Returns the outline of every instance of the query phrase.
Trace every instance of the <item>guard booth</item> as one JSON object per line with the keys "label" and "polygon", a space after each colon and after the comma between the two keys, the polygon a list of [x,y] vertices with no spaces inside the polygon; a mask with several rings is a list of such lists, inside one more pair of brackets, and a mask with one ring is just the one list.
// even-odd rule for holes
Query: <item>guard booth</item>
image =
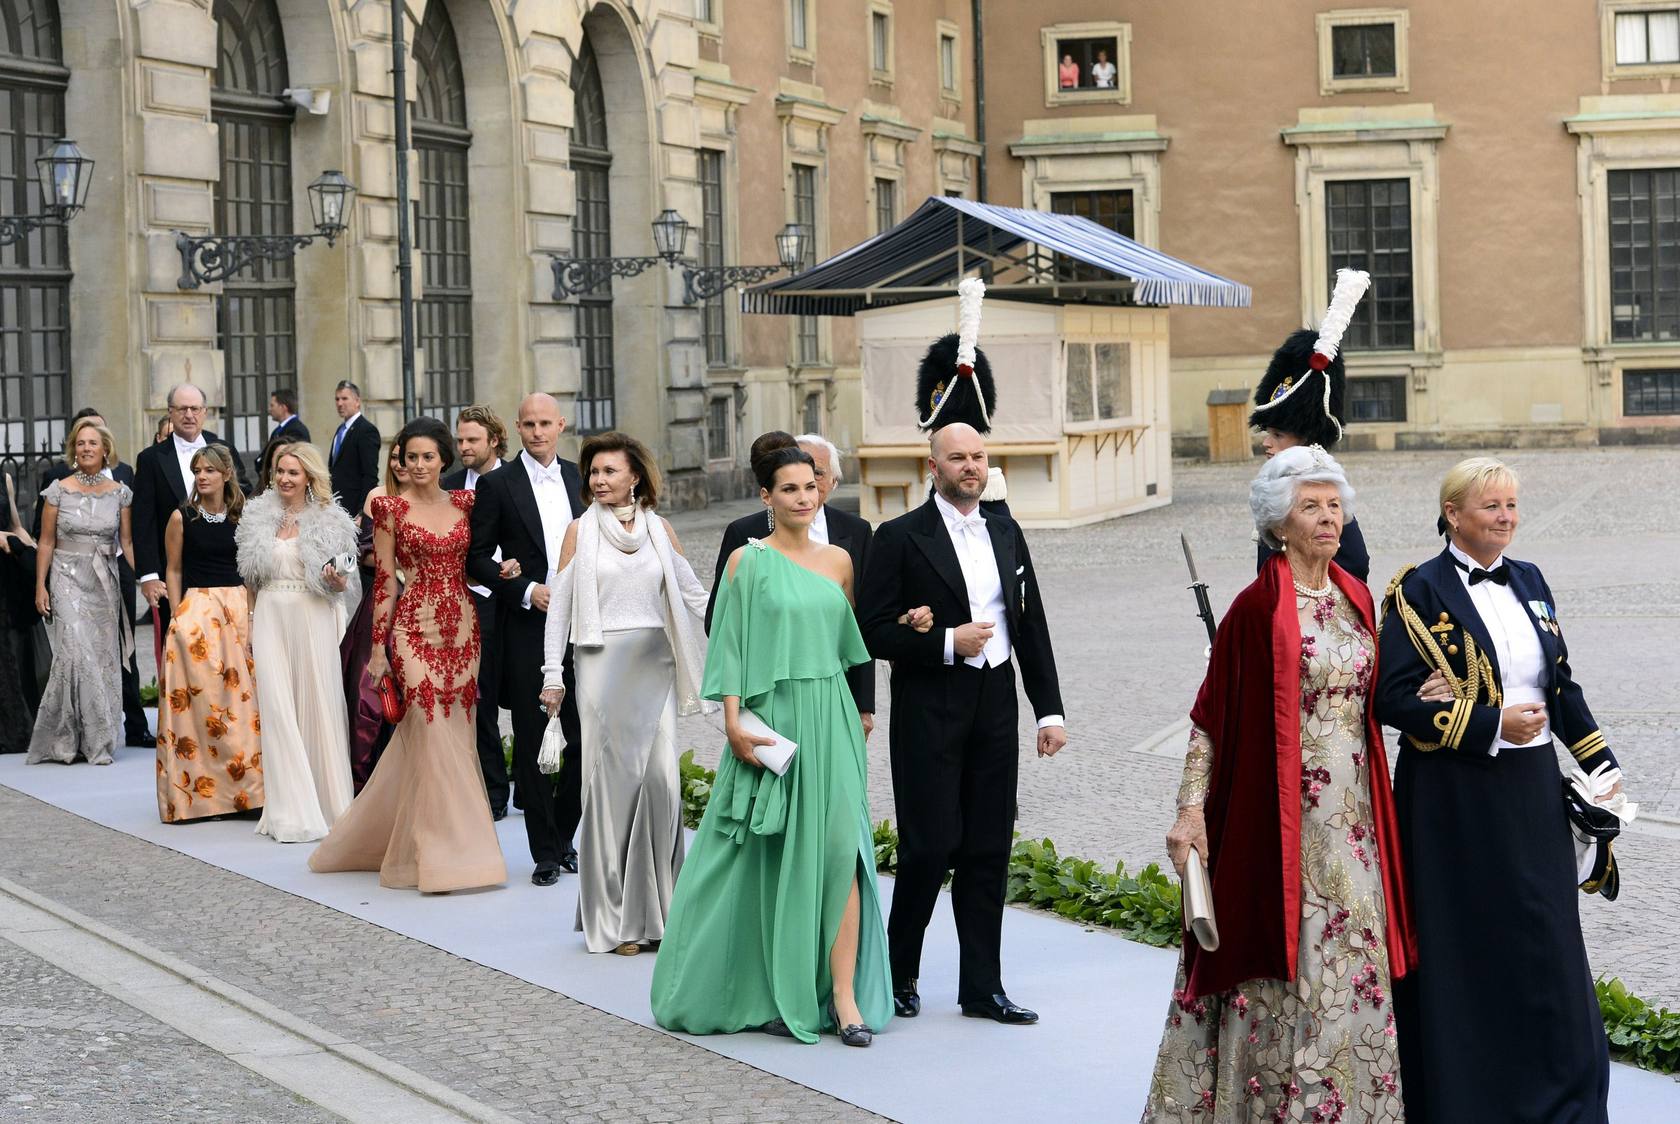
{"label": "guard booth", "polygon": [[863,391],[863,438],[857,456],[861,516],[875,523],[893,517],[925,500],[927,443],[914,411],[917,366],[932,340],[957,329],[956,281],[974,273],[988,280],[978,344],[993,368],[998,404],[987,445],[991,460],[1005,472],[1010,510],[1025,527],[1071,527],[1157,507],[1172,499],[1169,307],[1175,304],[1246,308],[1252,300],[1247,287],[1146,247],[1081,217],[995,206],[947,197],[932,197],[902,223],[800,274],[749,289],[741,297],[744,312],[856,316],[858,321]]}

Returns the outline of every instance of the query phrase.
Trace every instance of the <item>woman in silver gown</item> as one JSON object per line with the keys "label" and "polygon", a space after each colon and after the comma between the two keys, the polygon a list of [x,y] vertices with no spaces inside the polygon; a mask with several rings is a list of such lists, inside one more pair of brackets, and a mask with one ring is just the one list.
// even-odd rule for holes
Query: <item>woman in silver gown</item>
{"label": "woman in silver gown", "polygon": [[118,461],[111,432],[86,418],[71,430],[67,451],[76,471],[47,487],[37,557],[36,608],[49,622],[54,657],[50,676],[36,720],[28,751],[27,763],[56,762],[70,764],[80,757],[92,764],[111,764],[114,747],[122,740],[121,668],[132,650],[133,638],[120,603],[117,550],[133,565],[129,487],[101,475]]}
{"label": "woman in silver gown", "polygon": [[620,433],[605,433],[584,441],[578,463],[593,504],[569,527],[561,550],[561,572],[546,620],[543,701],[553,715],[563,700],[562,665],[568,641],[574,644],[583,758],[578,920],[589,951],[632,955],[662,939],[683,851],[680,784],[675,737],[676,717],[715,708],[698,697],[704,664],[699,641],[707,595],[681,552],[668,523],[654,512],[659,484],[656,462],[640,441]]}

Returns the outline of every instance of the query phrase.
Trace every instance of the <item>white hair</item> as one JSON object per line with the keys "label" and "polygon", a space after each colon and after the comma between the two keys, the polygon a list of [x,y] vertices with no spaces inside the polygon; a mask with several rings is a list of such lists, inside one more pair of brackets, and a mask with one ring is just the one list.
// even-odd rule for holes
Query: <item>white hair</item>
{"label": "white hair", "polygon": [[828,454],[832,476],[837,484],[843,480],[843,472],[841,455],[837,447],[830,441],[820,434],[811,433],[795,436],[796,445],[812,445],[825,449]]}
{"label": "white hair", "polygon": [[1286,521],[1295,504],[1300,484],[1334,484],[1339,491],[1344,521],[1352,519],[1355,494],[1340,464],[1320,446],[1293,446],[1276,454],[1265,463],[1250,486],[1250,509],[1260,540],[1273,551],[1282,547],[1274,531]]}

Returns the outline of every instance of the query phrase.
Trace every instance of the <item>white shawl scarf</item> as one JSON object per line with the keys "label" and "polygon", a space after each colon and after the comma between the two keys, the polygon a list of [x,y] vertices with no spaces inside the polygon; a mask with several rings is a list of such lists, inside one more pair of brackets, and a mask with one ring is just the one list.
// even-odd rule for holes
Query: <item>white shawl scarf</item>
{"label": "white shawl scarf", "polygon": [[597,556],[601,549],[616,549],[630,554],[646,548],[655,551],[662,570],[666,628],[674,656],[679,714],[716,711],[717,706],[699,697],[705,664],[700,636],[707,594],[686,559],[674,551],[664,520],[651,511],[639,508],[634,526],[626,530],[608,507],[597,501],[578,519],[574,554],[552,590],[545,629],[544,686],[560,686],[566,644],[587,648],[603,646]]}

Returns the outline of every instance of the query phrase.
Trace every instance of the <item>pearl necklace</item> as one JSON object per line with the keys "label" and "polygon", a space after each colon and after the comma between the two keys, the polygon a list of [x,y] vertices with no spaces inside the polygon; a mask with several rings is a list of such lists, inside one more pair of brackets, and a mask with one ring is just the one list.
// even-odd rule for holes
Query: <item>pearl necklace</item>
{"label": "pearl necklace", "polygon": [[1298,594],[1312,598],[1321,598],[1329,596],[1333,591],[1333,583],[1327,579],[1326,584],[1321,588],[1313,588],[1298,580],[1294,580],[1294,588]]}
{"label": "pearl necklace", "polygon": [[74,473],[75,480],[83,486],[90,489],[99,487],[105,482],[102,473],[87,474],[78,469]]}

